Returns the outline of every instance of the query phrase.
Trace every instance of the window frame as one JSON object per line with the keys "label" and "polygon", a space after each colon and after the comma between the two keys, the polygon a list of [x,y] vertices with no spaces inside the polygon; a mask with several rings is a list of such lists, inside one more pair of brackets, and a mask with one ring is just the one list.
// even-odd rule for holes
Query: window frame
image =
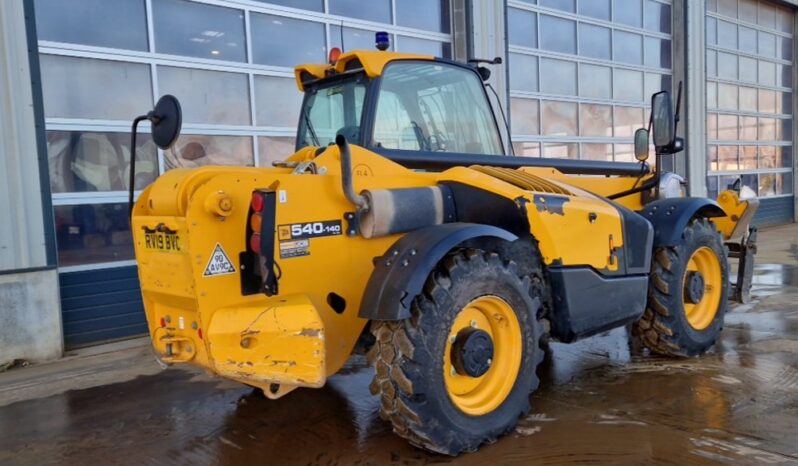
{"label": "window frame", "polygon": [[[492,104],[485,85],[475,66],[445,59],[437,59],[433,62],[445,66],[451,66],[465,70],[472,73],[480,84],[481,92],[490,111],[492,126],[495,130],[498,140],[499,148],[504,153],[494,154],[473,154],[458,152],[444,152],[385,148],[377,145],[374,136],[375,123],[382,81],[382,76],[372,79],[366,95],[368,111],[364,111],[361,123],[361,131],[365,131],[365,145],[370,150],[385,156],[391,160],[391,154],[398,154],[417,153],[421,157],[428,156],[434,158],[461,155],[497,155],[502,156],[506,155],[506,142],[502,135],[496,113]],[[431,61],[411,59],[402,59],[389,62],[383,70],[383,76],[390,67],[397,64],[418,63],[429,63]]]}
{"label": "window frame", "polygon": [[[541,32],[539,22],[536,29],[538,34],[537,48],[512,44],[507,37],[508,99],[510,108],[513,100],[532,100],[538,102],[539,112],[537,116],[538,130],[536,134],[518,132],[512,122],[514,115],[508,115],[514,153],[518,148],[518,155],[527,154],[534,157],[545,157],[545,146],[552,144],[577,144],[581,146],[593,144],[609,144],[613,150],[613,161],[626,162],[634,161],[630,149],[634,138],[623,136],[587,136],[579,133],[579,121],[582,104],[602,104],[612,106],[613,123],[616,109],[630,107],[643,110],[645,119],[640,122],[642,127],[650,109],[650,95],[663,87],[672,91],[676,83],[674,66],[679,58],[675,55],[674,34],[674,2],[670,0],[641,0],[641,25],[633,26],[615,21],[612,2],[609,6],[609,19],[603,19],[581,13],[579,1],[576,12],[570,12],[520,0],[507,0],[505,10],[509,15],[512,9],[574,21],[576,31],[576,50],[573,54],[544,49],[540,40]],[[542,75],[545,69],[540,64],[544,58],[571,62],[577,65],[574,78],[577,92],[570,94],[542,91]],[[543,113],[543,102],[564,102],[576,104],[579,108],[577,112],[577,131],[573,134],[553,135],[544,133],[545,120]],[[610,39],[610,58],[596,58],[582,53],[582,25],[609,29]],[[525,89],[521,86],[512,87],[509,78],[513,64],[513,58],[519,56],[536,57],[538,61],[537,89],[533,90]],[[614,53],[616,33],[630,33],[641,37],[641,63],[631,63],[618,60]],[[671,31],[653,30],[646,28],[646,1],[670,7]],[[670,66],[664,67],[647,64],[646,45],[647,38],[670,42]],[[591,87],[582,76],[595,68],[599,68],[609,80],[609,87],[604,93],[587,95]],[[632,73],[639,76],[639,91],[636,83],[634,91],[643,95],[616,95],[619,80]]]}
{"label": "window frame", "polygon": [[[707,99],[705,113],[707,121],[714,119],[715,123],[711,133],[708,124],[704,143],[706,156],[704,175],[707,191],[711,195],[726,189],[725,181],[733,177],[752,177],[756,182],[758,199],[792,198],[796,196],[795,179],[796,134],[794,130],[798,116],[795,106],[798,90],[796,86],[796,49],[798,45],[798,32],[793,28],[790,32],[780,29],[779,15],[786,12],[775,10],[775,25],[771,26],[751,22],[741,17],[730,17],[716,9],[707,6],[703,12],[703,30],[706,38],[705,55],[706,64],[703,84]],[[763,149],[784,150],[790,150],[789,166],[771,167],[761,166]],[[791,180],[791,184],[783,187],[790,191],[779,194],[761,195],[762,179],[771,176],[781,176]],[[737,117],[737,137],[733,139],[721,138],[720,117]],[[788,104],[779,111],[762,110],[761,95],[762,91],[775,93],[776,108],[786,102],[783,98],[785,94],[790,95]],[[736,168],[720,168],[720,150],[724,147],[737,147]],[[720,22],[733,26],[738,41],[735,47],[730,47],[720,41]],[[721,77],[720,59],[721,54],[735,57],[736,77]],[[736,95],[735,108],[722,107],[720,102],[721,86],[734,86]],[[746,81],[740,73],[743,67],[739,59],[756,60],[755,81]],[[754,31],[756,53],[740,47],[741,41],[740,36],[743,29]],[[763,63],[773,65],[776,70],[776,83],[761,82],[761,67]],[[743,139],[743,118],[755,119],[757,137],[753,139]],[[746,147],[756,147],[756,167],[746,169],[742,150]],[[761,53],[760,34],[773,37],[775,42],[772,56]],[[754,92],[757,105],[755,109],[743,109],[742,96],[743,89]],[[774,138],[762,139],[762,120],[770,120],[777,126]],[[779,82],[778,72],[779,66],[791,67],[789,87]],[[784,58],[780,53],[785,40],[790,40],[792,58]],[[783,138],[778,136],[779,126],[783,121],[792,133]],[[774,5],[775,2],[754,1],[758,12],[762,4]],[[792,20],[786,24],[794,24],[795,7],[787,7],[792,9]]]}
{"label": "window frame", "polygon": [[[160,97],[158,66],[164,66],[239,73],[247,76],[251,125],[210,124],[184,124],[182,133],[188,135],[237,136],[251,139],[252,155],[251,166],[259,167],[270,157],[260,147],[262,138],[296,138],[298,125],[293,127],[266,126],[256,121],[259,106],[255,93],[255,78],[259,76],[294,79],[293,68],[288,66],[262,65],[254,61],[252,36],[253,32],[250,15],[256,13],[310,22],[322,25],[324,29],[324,46],[329,48],[331,43],[331,30],[333,26],[365,30],[369,32],[388,31],[393,38],[392,45],[401,51],[404,37],[440,42],[444,53],[452,53],[454,36],[453,2],[445,0],[449,10],[441,13],[449,24],[449,32],[441,32],[402,26],[393,14],[389,24],[334,15],[322,6],[322,12],[252,0],[190,0],[195,3],[229,8],[243,11],[246,48],[246,58],[243,62],[167,54],[156,52],[156,45],[153,0],[143,0],[145,7],[147,48],[143,51],[56,41],[38,40],[39,54],[47,54],[144,64],[148,66],[152,92],[151,98],[141,103],[141,112],[146,113]],[[45,119],[46,131],[72,131],[129,134],[131,121],[67,117]],[[53,193],[51,199],[54,206],[127,202],[127,191],[109,191],[105,192],[83,192]],[[133,265],[136,261],[118,261],[60,267],[60,272],[67,272]],[[163,150],[157,149],[158,175],[166,171]],[[140,132],[149,132],[148,123],[139,125]],[[393,12],[395,0],[390,0]],[[135,191],[136,199],[141,191]]]}
{"label": "window frame", "polygon": [[357,143],[364,146],[365,136],[364,130],[365,126],[364,119],[367,112],[366,108],[370,100],[370,90],[373,85],[374,79],[368,79],[364,71],[358,71],[343,74],[343,80],[341,75],[336,75],[335,77],[318,80],[306,86],[301,105],[299,119],[295,136],[295,151],[297,151],[311,144],[301,145],[300,137],[307,129],[307,123],[302,115],[302,111],[306,106],[310,98],[315,95],[318,90],[340,84],[352,82],[357,83],[363,83],[365,88],[364,104],[361,110],[359,138]]}

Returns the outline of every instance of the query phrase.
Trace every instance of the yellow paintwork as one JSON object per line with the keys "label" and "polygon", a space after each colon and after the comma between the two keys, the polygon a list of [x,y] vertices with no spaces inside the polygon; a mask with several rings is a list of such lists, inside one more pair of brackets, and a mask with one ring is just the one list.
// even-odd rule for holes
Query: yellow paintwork
{"label": "yellow paintwork", "polygon": [[[580,195],[567,196],[525,191],[511,184],[465,167],[456,167],[440,173],[440,181],[458,181],[513,199],[523,198],[529,203],[527,211],[533,235],[539,243],[539,247],[545,264],[559,263],[563,265],[589,265],[598,270],[617,271],[619,264],[614,260],[610,261],[614,249],[623,246],[623,240],[621,219],[616,209],[605,200],[572,186],[567,188]],[[562,206],[562,213],[558,213],[554,210],[541,210],[535,203],[535,195],[539,200],[543,194],[549,198],[564,198],[568,200]],[[523,168],[527,172],[544,176],[552,170],[547,168]],[[596,220],[591,223],[589,219],[589,213],[596,213]]]}
{"label": "yellow paintwork", "polygon": [[317,79],[321,79],[329,74],[336,73],[343,73],[348,62],[354,59],[359,60],[366,74],[370,79],[381,75],[384,68],[389,62],[397,60],[434,60],[435,56],[423,54],[407,53],[383,51],[361,50],[355,50],[341,54],[335,64],[302,64],[295,67],[295,79],[299,90],[304,92],[304,85],[301,78],[302,72],[307,73]]}
{"label": "yellow paintwork", "polygon": [[697,330],[703,330],[711,324],[718,310],[721,298],[722,276],[720,262],[715,252],[708,247],[702,246],[693,252],[688,262],[683,279],[685,286],[687,282],[689,272],[699,272],[703,276],[705,287],[702,299],[696,305],[688,301],[686,295],[683,301],[686,317],[690,326]]}
{"label": "yellow paintwork", "polygon": [[733,190],[724,190],[718,196],[717,201],[723,210],[727,213],[727,217],[720,217],[712,219],[715,224],[726,240],[741,236],[745,233],[748,227],[750,220],[758,207],[759,199],[740,200],[737,192]]}
{"label": "yellow paintwork", "polygon": [[[291,168],[204,167],[192,170],[171,170],[144,191],[135,205],[132,225],[145,309],[156,349],[164,356],[166,344],[172,342],[172,362],[186,361],[246,383],[267,388],[270,383],[281,383],[280,394],[295,386],[317,387],[340,368],[349,355],[367,321],[357,317],[363,290],[373,268],[372,259],[383,254],[399,235],[370,239],[340,235],[310,239],[310,256],[278,260],[282,272],[279,295],[270,298],[264,295],[241,296],[239,253],[246,250],[245,226],[252,191],[269,188],[284,192],[285,202],[277,204],[276,225],[314,221],[341,220],[345,227],[344,214],[353,210],[341,190],[340,159],[337,146],[330,146],[314,160],[320,174],[292,174]],[[412,171],[358,146],[351,145],[355,190],[428,186],[444,181],[453,181],[485,189],[512,200],[525,203],[531,229],[538,242],[546,264],[589,265],[597,269],[618,270],[611,248],[623,245],[621,221],[616,210],[604,200],[571,186],[560,212],[535,205],[535,193],[469,168],[457,167],[438,173]],[[159,226],[178,232],[181,252],[161,252],[145,249],[144,228],[152,230]],[[210,277],[202,275],[218,243],[235,266],[236,273]],[[347,304],[343,314],[334,313],[325,300],[330,291],[342,296]],[[240,344],[253,324],[261,333],[256,346],[245,349]],[[310,159],[315,150],[305,148],[287,159],[295,161]],[[305,328],[312,329],[316,337],[295,334]],[[160,319],[170,317],[166,329],[160,328]],[[282,312],[287,309],[302,309],[301,314]],[[285,330],[286,336],[273,332],[276,326]],[[593,224],[589,220],[589,212],[598,214]],[[268,359],[287,362],[269,365]],[[554,194],[545,193],[551,203]],[[280,255],[276,244],[275,257]]]}
{"label": "yellow paintwork", "polygon": [[[507,397],[515,383],[521,365],[523,343],[520,325],[513,309],[507,302],[496,296],[483,296],[474,300],[458,313],[450,330],[443,360],[444,381],[451,401],[464,413],[474,416],[484,415],[496,409]],[[472,377],[465,374],[458,374],[452,365],[451,350],[459,332],[470,327],[480,329],[489,334],[494,346],[494,354],[490,367],[486,373],[479,377]]]}
{"label": "yellow paintwork", "polygon": [[[263,388],[268,397],[276,398],[299,386],[318,387],[343,366],[368,321],[358,317],[363,292],[374,267],[372,259],[383,254],[401,235],[367,239],[358,236],[336,235],[309,238],[309,255],[276,260],[280,267],[279,294],[269,297],[264,294],[241,295],[239,254],[246,251],[248,212],[252,192],[264,188],[278,192],[274,229],[296,223],[339,221],[346,230],[345,214],[355,210],[342,193],[339,148],[330,146],[317,156],[315,146],[301,149],[274,168],[212,167],[169,170],[142,192],[133,210],[132,229],[144,304],[154,347],[163,360],[170,363],[190,363],[238,381]],[[351,145],[355,190],[424,187],[447,181],[473,186],[513,201],[527,217],[531,235],[536,239],[545,265],[589,266],[597,270],[616,271],[619,267],[614,250],[624,245],[622,222],[617,209],[603,197],[646,182],[650,177],[569,176],[551,168],[529,167],[516,172],[499,172],[481,167],[456,167],[440,172],[420,172],[407,169],[362,147]],[[409,59],[434,60],[432,56],[372,51],[356,51],[343,54],[334,65],[316,64],[298,66],[295,70],[297,85],[302,90],[301,73],[307,73],[316,78],[343,72],[348,61],[358,59],[369,77],[379,76],[389,61]],[[461,409],[488,413],[495,400],[504,398],[504,385],[495,382],[485,392],[463,401]],[[203,275],[218,247],[234,267],[234,272],[211,276]],[[154,231],[180,246],[167,252],[147,249],[148,233]],[[642,196],[635,193],[616,202],[636,211],[642,209]],[[472,391],[472,386],[454,377],[451,392],[463,397]],[[336,313],[327,302],[330,292],[342,297],[346,304],[344,312]],[[293,172],[287,165],[313,161],[317,174]],[[737,212],[741,204],[733,193],[719,200],[727,211]],[[714,221],[728,237],[738,220],[731,217]],[[275,240],[274,258],[280,258],[280,238]],[[508,334],[509,347],[518,347],[518,339]],[[505,369],[513,372],[514,362]]]}
{"label": "yellow paintwork", "polygon": [[[208,326],[207,339],[211,343],[213,353],[225,356],[214,360],[214,366],[218,374],[257,386],[265,387],[272,383],[294,385],[300,384],[310,387],[322,387],[326,378],[326,357],[324,323],[314,304],[304,295],[283,296],[279,302],[265,308],[259,304],[218,309],[213,315]],[[248,323],[242,330],[242,323]]]}

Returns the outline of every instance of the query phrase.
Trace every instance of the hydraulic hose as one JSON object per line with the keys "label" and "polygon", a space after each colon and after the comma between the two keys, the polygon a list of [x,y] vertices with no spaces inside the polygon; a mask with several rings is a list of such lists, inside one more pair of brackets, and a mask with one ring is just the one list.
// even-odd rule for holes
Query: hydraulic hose
{"label": "hydraulic hose", "polygon": [[607,198],[613,200],[628,196],[637,193],[651,189],[657,187],[660,179],[659,172],[648,181],[642,185],[628,190],[617,193],[607,196]]}

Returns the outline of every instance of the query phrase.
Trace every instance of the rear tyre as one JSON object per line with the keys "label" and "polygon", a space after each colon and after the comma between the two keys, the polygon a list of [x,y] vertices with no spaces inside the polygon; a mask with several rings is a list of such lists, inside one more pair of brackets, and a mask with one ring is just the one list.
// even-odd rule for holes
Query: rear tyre
{"label": "rear tyre", "polygon": [[540,346],[542,329],[537,316],[541,300],[530,295],[530,279],[519,277],[514,263],[502,261],[498,255],[473,249],[466,249],[451,254],[442,260],[427,280],[423,293],[415,298],[411,318],[401,321],[371,322],[376,343],[368,355],[376,373],[370,389],[381,398],[380,416],[392,423],[394,431],[418,447],[449,455],[476,450],[481,444],[490,442],[514,429],[518,419],[529,411],[529,395],[540,383],[535,371],[544,356]]}
{"label": "rear tyre", "polygon": [[679,246],[657,248],[654,252],[649,287],[647,308],[641,318],[634,326],[633,332],[640,341],[654,353],[672,356],[694,356],[702,354],[715,344],[720,335],[727,306],[728,284],[728,263],[726,251],[721,237],[713,223],[706,219],[693,219],[683,232],[684,242]]}

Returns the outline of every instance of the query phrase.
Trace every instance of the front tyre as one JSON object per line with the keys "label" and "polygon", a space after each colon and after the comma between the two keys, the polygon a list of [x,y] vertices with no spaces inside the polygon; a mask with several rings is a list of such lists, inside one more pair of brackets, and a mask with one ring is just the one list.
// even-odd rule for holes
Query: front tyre
{"label": "front tyre", "polygon": [[683,232],[684,242],[679,246],[657,248],[654,252],[649,288],[647,308],[639,321],[635,324],[634,333],[646,347],[659,354],[674,356],[695,356],[705,353],[719,338],[727,306],[728,290],[728,259],[722,239],[712,222],[704,218],[692,220]]}
{"label": "front tyre", "polygon": [[530,279],[518,277],[515,264],[503,262],[498,255],[473,249],[468,249],[447,255],[428,278],[423,293],[415,299],[411,318],[403,321],[371,322],[376,343],[368,355],[376,373],[370,390],[381,397],[380,415],[392,423],[395,432],[417,446],[433,451],[451,455],[475,450],[481,445],[511,431],[520,417],[529,411],[529,395],[539,384],[535,369],[544,357],[540,346],[542,328],[537,317],[540,306],[540,297],[530,296]]}

